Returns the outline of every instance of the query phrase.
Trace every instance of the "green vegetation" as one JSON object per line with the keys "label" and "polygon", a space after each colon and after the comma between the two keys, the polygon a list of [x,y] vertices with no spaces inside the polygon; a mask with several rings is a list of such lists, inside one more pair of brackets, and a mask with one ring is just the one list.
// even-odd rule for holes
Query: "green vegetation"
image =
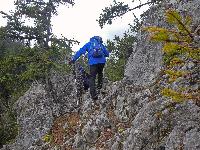
{"label": "green vegetation", "polygon": [[[142,7],[146,5],[155,5],[160,3],[164,0],[149,0],[144,3],[143,3],[139,0],[140,2],[140,4],[133,8],[130,8],[127,3],[126,5],[124,2],[117,2],[114,0],[112,5],[109,6],[111,7],[105,7],[107,8],[103,9],[103,13],[101,13],[99,18],[98,21],[101,28],[106,24],[112,24],[112,21],[118,17],[122,17],[123,15],[136,9],[140,9]],[[134,1],[131,2],[135,3]]]}
{"label": "green vegetation", "polygon": [[[10,142],[14,139],[18,132],[18,126],[16,122],[16,117],[15,113],[13,109],[13,105],[19,97],[23,95],[25,91],[29,88],[31,84],[36,80],[46,83],[48,90],[52,90],[47,86],[51,86],[50,78],[51,72],[55,70],[67,73],[70,68],[64,63],[67,58],[71,57],[72,51],[71,46],[78,41],[70,40],[64,37],[58,39],[51,31],[51,19],[53,15],[57,15],[57,7],[61,4],[66,4],[74,5],[73,1],[51,0],[46,2],[38,1],[30,1],[15,1],[16,9],[9,14],[3,13],[5,12],[0,12],[7,21],[7,25],[0,28],[0,66],[1,70],[0,77],[0,147],[4,144]],[[25,25],[26,20],[23,18],[35,20],[33,25]],[[49,95],[51,92],[49,91]]]}
{"label": "green vegetation", "polygon": [[[165,16],[166,16],[166,20],[169,24],[173,26],[173,28],[169,29],[158,27],[146,27],[145,30],[150,32],[150,36],[151,40],[158,42],[163,42],[163,47],[164,57],[163,59],[165,67],[164,73],[168,76],[168,84],[172,85],[174,83],[183,81],[186,83],[190,83],[192,82],[197,84],[199,79],[195,75],[198,70],[198,67],[200,59],[200,48],[196,45],[198,45],[195,40],[195,36],[199,36],[197,32],[197,27],[193,30],[191,26],[192,22],[192,18],[189,16],[182,16],[178,11],[174,10],[167,10]],[[189,99],[196,100],[200,99],[199,91],[191,88],[191,84],[187,85],[178,86],[178,89],[174,89],[171,87],[167,88],[163,88],[161,92],[163,95],[172,98],[176,102],[182,102]],[[190,62],[196,66],[196,69],[188,70],[182,70],[181,68],[185,65],[189,64]]]}
{"label": "green vegetation", "polygon": [[18,133],[18,126],[16,122],[16,117],[15,117],[13,112],[11,110],[7,110],[4,114],[1,115],[0,120],[1,124],[0,122],[0,145],[7,144],[11,142]]}
{"label": "green vegetation", "polygon": [[53,139],[52,135],[50,134],[46,134],[42,139],[43,141],[47,143],[51,143]]}
{"label": "green vegetation", "polygon": [[112,41],[108,40],[107,42],[107,46],[110,51],[111,51],[110,56],[108,59],[105,70],[105,74],[111,82],[112,81],[117,81],[121,80],[124,76],[125,63],[126,64],[128,60],[128,58],[131,54],[133,50],[133,47],[136,41],[137,41],[136,37],[133,34],[127,33],[126,32],[122,38],[116,36],[114,40]]}

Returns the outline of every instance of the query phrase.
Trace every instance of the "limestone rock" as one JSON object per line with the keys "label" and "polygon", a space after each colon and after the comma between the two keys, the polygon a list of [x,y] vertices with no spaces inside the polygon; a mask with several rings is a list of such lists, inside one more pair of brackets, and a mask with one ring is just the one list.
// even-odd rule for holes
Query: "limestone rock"
{"label": "limestone rock", "polygon": [[[95,106],[88,92],[84,92],[82,96],[77,98],[76,84],[73,77],[64,75],[52,74],[51,81],[52,84],[50,90],[44,85],[40,83],[34,83],[31,87],[16,103],[15,108],[17,115],[17,119],[20,129],[19,134],[13,144],[6,145],[0,150],[62,150],[66,149],[79,150],[96,150],[100,149],[105,150],[171,150],[179,149],[188,150],[196,150],[200,149],[200,107],[193,101],[188,101],[181,103],[175,103],[170,99],[162,96],[159,92],[159,87],[152,83],[158,78],[162,65],[162,54],[161,49],[162,45],[151,42],[147,37],[147,33],[140,31],[137,36],[139,41],[135,46],[126,66],[124,79],[115,83],[107,82],[103,87],[103,91],[99,96],[99,107]],[[179,1],[169,0],[168,4],[164,2],[160,5],[151,7],[146,13],[144,23],[145,27],[154,25],[164,27],[169,26],[164,22],[163,15],[165,9],[171,7],[178,9],[183,13],[187,11],[193,18],[194,26],[199,24],[200,4],[200,0],[186,1]],[[188,83],[181,78],[170,87],[176,89],[179,85],[191,86],[192,89],[199,89],[199,82]],[[191,63],[187,63],[180,69],[190,71],[196,69],[194,77],[199,80],[199,67]],[[165,81],[168,77],[165,75],[159,83],[160,88],[170,86]],[[46,141],[43,138],[48,137]]]}

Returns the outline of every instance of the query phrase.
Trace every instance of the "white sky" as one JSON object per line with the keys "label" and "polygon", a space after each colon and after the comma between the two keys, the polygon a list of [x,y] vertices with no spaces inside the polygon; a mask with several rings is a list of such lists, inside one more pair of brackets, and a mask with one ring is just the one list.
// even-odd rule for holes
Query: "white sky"
{"label": "white sky", "polygon": [[[56,16],[52,19],[53,29],[54,34],[58,36],[62,35],[70,39],[74,38],[80,42],[80,45],[75,46],[72,48],[76,51],[86,43],[84,42],[88,42],[91,36],[100,35],[103,39],[104,43],[107,39],[111,39],[116,35],[122,35],[127,28],[129,23],[132,23],[133,17],[132,12],[129,13],[118,19],[114,21],[112,25],[105,25],[103,29],[100,28],[97,21],[96,21],[99,17],[100,13],[102,13],[102,9],[109,6],[111,3],[112,5],[113,0],[75,0],[75,5],[72,7],[60,6],[58,12],[58,16]],[[9,12],[9,10],[13,10],[14,9],[14,5],[13,4],[14,0],[0,0],[0,11]],[[5,25],[6,25],[6,20],[1,17],[3,16],[0,16],[0,26]],[[126,3],[134,4],[136,5],[130,6],[133,7],[137,6],[137,4],[131,2],[133,1],[131,0],[118,0],[121,1],[125,1]],[[143,11],[138,9],[133,12],[138,15]],[[147,7],[142,9],[144,10],[148,8]],[[145,1],[147,0],[142,0]]]}

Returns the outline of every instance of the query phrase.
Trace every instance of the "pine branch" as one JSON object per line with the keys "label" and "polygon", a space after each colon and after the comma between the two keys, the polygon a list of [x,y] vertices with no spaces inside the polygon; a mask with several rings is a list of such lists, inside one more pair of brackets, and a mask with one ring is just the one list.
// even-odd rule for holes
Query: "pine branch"
{"label": "pine branch", "polygon": [[127,10],[130,11],[137,9],[141,7],[149,4],[153,4],[155,2],[153,1],[149,1],[151,2],[147,2],[143,4],[141,4],[133,8]]}
{"label": "pine branch", "polygon": [[183,22],[176,17],[173,13],[169,12],[169,14],[177,20],[179,24],[183,27],[190,37],[191,38],[193,39],[193,36],[183,23]]}
{"label": "pine branch", "polygon": [[113,4],[115,5],[113,6],[107,7],[104,9],[102,14],[100,14],[100,16],[98,20],[96,21],[98,21],[101,28],[107,23],[108,24],[112,24],[112,20],[117,17],[121,17],[122,16],[128,12],[129,12],[142,7],[146,5],[155,4],[156,4],[161,1],[163,0],[152,0],[142,4],[141,1],[139,5],[133,8],[129,8],[128,4],[126,5],[123,4],[123,2]]}
{"label": "pine branch", "polygon": [[141,7],[149,4],[153,4],[155,2],[153,1],[149,1],[151,2],[147,2],[143,4],[141,4],[133,8],[127,10],[127,12],[124,12],[119,15],[120,16],[117,15],[113,16],[113,18],[118,16],[119,17],[123,15],[129,11],[132,11],[136,9],[141,8]]}

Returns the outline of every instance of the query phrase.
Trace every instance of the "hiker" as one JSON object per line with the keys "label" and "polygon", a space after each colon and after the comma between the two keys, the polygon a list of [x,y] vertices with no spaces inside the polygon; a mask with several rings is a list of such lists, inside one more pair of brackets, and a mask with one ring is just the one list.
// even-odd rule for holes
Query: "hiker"
{"label": "hiker", "polygon": [[83,46],[79,51],[77,51],[70,61],[69,64],[71,64],[75,62],[82,54],[88,53],[89,72],[89,85],[91,98],[94,100],[98,100],[98,96],[96,88],[96,84],[95,79],[96,81],[96,75],[98,75],[98,78],[97,87],[99,91],[102,87],[103,81],[103,69],[105,65],[106,61],[106,57],[109,57],[109,53],[105,46],[103,44],[102,38],[99,36],[95,36],[89,39],[91,40]]}

